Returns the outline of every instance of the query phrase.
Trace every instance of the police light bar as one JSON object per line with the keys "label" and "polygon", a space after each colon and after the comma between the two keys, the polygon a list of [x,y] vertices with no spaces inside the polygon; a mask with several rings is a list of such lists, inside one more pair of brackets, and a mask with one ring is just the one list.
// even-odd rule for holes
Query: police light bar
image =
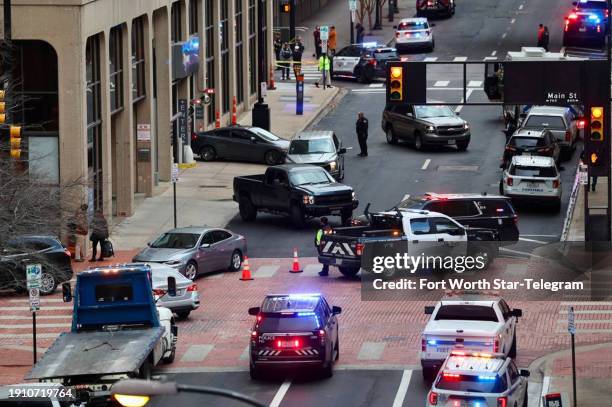
{"label": "police light bar", "polygon": [[361,44],[363,47],[368,48],[377,47],[377,42],[365,42]]}

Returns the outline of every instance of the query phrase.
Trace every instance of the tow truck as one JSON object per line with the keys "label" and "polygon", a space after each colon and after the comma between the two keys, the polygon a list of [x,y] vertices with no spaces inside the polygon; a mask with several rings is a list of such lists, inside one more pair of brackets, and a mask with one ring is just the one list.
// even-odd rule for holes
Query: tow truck
{"label": "tow truck", "polygon": [[[153,296],[151,270],[149,265],[139,263],[89,269],[78,274],[74,291],[74,304],[71,330],[60,335],[25,377],[30,380],[37,380],[42,383],[58,383],[73,391],[78,401],[86,403],[88,407],[108,404],[113,383],[124,378],[150,378],[152,370],[159,362],[172,363],[175,357],[178,330],[170,309],[157,306]],[[63,283],[62,288],[65,303],[73,300],[71,283]],[[168,277],[168,295],[176,295],[176,282],[173,277]]]}
{"label": "tow truck", "polygon": [[476,352],[500,353],[512,358],[516,357],[517,350],[516,341],[516,326],[518,322],[518,318],[522,317],[522,310],[510,308],[504,299],[494,293],[464,292],[454,293],[450,292],[434,306],[425,306],[425,314],[432,315],[422,334],[422,339],[420,357],[424,379],[429,382],[433,380],[445,359],[452,350]]}

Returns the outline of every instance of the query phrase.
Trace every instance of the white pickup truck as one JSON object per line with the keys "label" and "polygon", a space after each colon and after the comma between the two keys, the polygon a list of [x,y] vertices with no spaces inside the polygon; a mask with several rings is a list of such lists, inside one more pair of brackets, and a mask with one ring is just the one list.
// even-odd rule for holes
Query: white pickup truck
{"label": "white pickup truck", "polygon": [[503,354],[512,358],[516,357],[516,327],[518,320],[522,315],[521,309],[511,309],[501,297],[469,294],[448,294],[434,307],[425,307],[425,313],[432,315],[423,332],[420,356],[424,379],[430,382],[434,380],[439,369],[451,350],[462,350],[487,353]]}

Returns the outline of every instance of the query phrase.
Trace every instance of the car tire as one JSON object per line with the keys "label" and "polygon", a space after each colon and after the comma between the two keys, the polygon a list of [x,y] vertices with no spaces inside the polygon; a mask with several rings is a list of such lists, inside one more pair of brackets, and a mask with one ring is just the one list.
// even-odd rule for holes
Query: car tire
{"label": "car tire", "polygon": [[514,331],[513,343],[512,341],[511,347],[508,354],[508,357],[515,359],[517,354],[516,328]]}
{"label": "car tire", "polygon": [[423,151],[424,147],[422,135],[421,134],[417,132],[415,135],[414,142],[414,146],[415,150],[419,151]]}
{"label": "car tire", "polygon": [[470,142],[457,142],[457,147],[458,151],[466,151],[468,147],[469,143]]}
{"label": "car tire", "polygon": [[386,137],[387,143],[393,145],[397,144],[398,140],[396,135],[395,134],[392,126],[388,126],[387,130],[386,131]]}
{"label": "car tire", "polygon": [[185,277],[191,280],[193,280],[197,277],[198,271],[198,267],[196,262],[192,260],[190,260],[185,267],[185,269],[184,273]]}
{"label": "car tire", "polygon": [[422,371],[423,377],[424,382],[428,383],[432,383],[435,379],[437,373],[435,369],[431,368],[426,368],[424,367]]}
{"label": "car tire", "polygon": [[229,271],[236,272],[240,270],[242,266],[243,257],[241,251],[236,249],[232,254],[230,261]]}
{"label": "car tire", "polygon": [[250,378],[253,380],[260,380],[261,378],[261,373],[260,369],[255,366],[251,364],[250,363],[249,370]]}
{"label": "car tire", "polygon": [[357,82],[363,84],[368,83],[367,74],[366,76],[365,70],[361,69],[360,69],[354,73],[357,79]]}
{"label": "car tire", "polygon": [[190,311],[177,311],[176,314],[179,320],[186,320],[190,314],[192,312]]}
{"label": "car tire", "polygon": [[336,340],[335,347],[334,346],[335,354],[334,361],[338,361],[340,356],[339,343],[339,335]]}
{"label": "car tire", "polygon": [[338,267],[339,271],[342,275],[346,277],[353,278],[358,274],[360,270],[359,268],[343,267]]}
{"label": "car tire", "polygon": [[281,156],[280,155],[277,150],[271,150],[267,152],[266,152],[264,156],[264,160],[266,164],[272,166],[280,163]]}
{"label": "car tire", "polygon": [[250,199],[246,196],[242,196],[239,201],[239,212],[242,219],[246,222],[251,222],[255,220],[257,215],[257,211]]}
{"label": "car tire", "polygon": [[293,202],[290,209],[290,213],[291,221],[294,226],[298,228],[302,228],[304,226],[305,222],[305,217],[304,212],[300,205],[298,203],[294,202]]}
{"label": "car tire", "polygon": [[323,378],[329,378],[333,377],[333,363],[330,357],[330,360],[328,364],[323,366],[322,369],[321,374]]}
{"label": "car tire", "polygon": [[217,155],[215,148],[211,146],[205,146],[200,149],[199,154],[200,158],[204,161],[208,162],[213,161],[216,159]]}
{"label": "car tire", "polygon": [[54,293],[58,284],[56,277],[54,275],[43,270],[41,277],[41,281],[40,294],[43,295],[49,295]]}
{"label": "car tire", "polygon": [[429,47],[428,50],[428,52],[433,52],[435,47],[435,43],[432,39],[432,42]]}

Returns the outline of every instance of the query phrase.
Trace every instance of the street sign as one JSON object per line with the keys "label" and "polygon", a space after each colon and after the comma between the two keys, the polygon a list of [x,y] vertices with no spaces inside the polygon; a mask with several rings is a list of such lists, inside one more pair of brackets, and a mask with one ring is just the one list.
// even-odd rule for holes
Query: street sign
{"label": "street sign", "polygon": [[188,105],[186,99],[178,99],[178,112],[182,114],[178,117],[178,132],[179,137],[182,141],[183,145],[188,143],[188,128],[187,115]]}
{"label": "street sign", "polygon": [[349,0],[349,10],[351,11],[355,11],[357,8],[357,0]]}
{"label": "street sign", "polygon": [[579,170],[580,182],[581,185],[588,185],[588,169],[587,165],[583,164],[580,164]]}
{"label": "street sign", "polygon": [[570,306],[568,313],[568,332],[573,335],[576,333],[575,323],[575,319],[574,308]]}
{"label": "street sign", "polygon": [[320,39],[323,41],[327,41],[329,38],[329,26],[320,26]]}
{"label": "street sign", "polygon": [[137,124],[137,141],[151,141],[151,125],[149,124]]}
{"label": "street sign", "polygon": [[177,163],[174,163],[172,169],[171,175],[171,179],[172,183],[175,183],[179,181],[179,168]]}
{"label": "street sign", "polygon": [[30,288],[29,291],[29,295],[30,311],[33,312],[40,310],[40,292],[38,288]]}
{"label": "street sign", "polygon": [[28,289],[35,288],[41,288],[42,269],[40,264],[30,264],[26,266],[26,280]]}
{"label": "street sign", "polygon": [[546,394],[543,398],[543,406],[546,407],[561,407],[566,404],[563,404],[563,398],[561,393],[554,393],[550,394]]}

